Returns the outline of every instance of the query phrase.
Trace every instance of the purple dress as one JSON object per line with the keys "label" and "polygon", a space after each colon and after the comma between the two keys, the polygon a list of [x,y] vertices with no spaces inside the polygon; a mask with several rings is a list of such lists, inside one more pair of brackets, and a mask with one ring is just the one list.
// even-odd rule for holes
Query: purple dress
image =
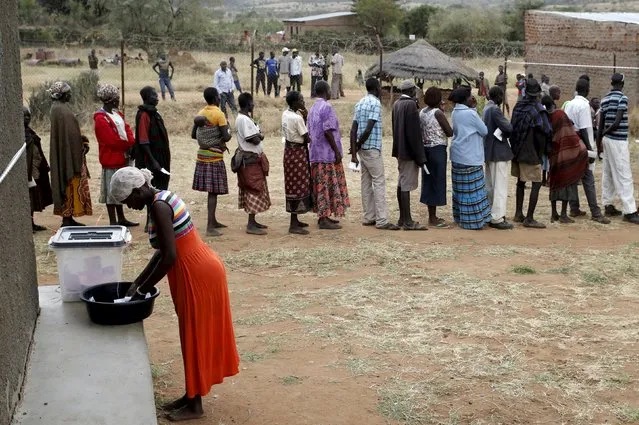
{"label": "purple dress", "polygon": [[325,136],[325,132],[331,131],[339,151],[343,156],[338,118],[332,105],[320,97],[311,108],[308,115],[308,128],[311,141],[310,148],[311,176],[313,188],[313,208],[320,218],[334,216],[341,217],[345,215],[345,211],[350,205],[344,170],[341,162],[335,163],[335,153]]}

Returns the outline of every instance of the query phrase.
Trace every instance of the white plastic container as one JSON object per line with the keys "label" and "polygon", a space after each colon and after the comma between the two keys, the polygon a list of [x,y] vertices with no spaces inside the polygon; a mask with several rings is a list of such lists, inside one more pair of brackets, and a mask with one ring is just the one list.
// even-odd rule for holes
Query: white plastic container
{"label": "white plastic container", "polygon": [[125,226],[76,226],[61,228],[49,241],[49,247],[55,252],[57,259],[57,266],[62,298],[64,302],[80,301],[80,295],[84,290],[102,283],[117,282],[121,280],[123,256],[124,250],[131,241],[131,234]]}

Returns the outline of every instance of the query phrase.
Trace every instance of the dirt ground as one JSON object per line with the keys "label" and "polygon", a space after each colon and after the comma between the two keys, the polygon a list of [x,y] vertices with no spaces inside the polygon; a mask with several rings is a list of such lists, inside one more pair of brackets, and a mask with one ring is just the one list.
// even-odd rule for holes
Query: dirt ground
{"label": "dirt ground", "polygon": [[[240,373],[214,388],[205,399],[206,416],[193,424],[587,424],[639,422],[639,321],[637,317],[639,270],[639,229],[615,219],[608,227],[582,217],[573,225],[551,224],[547,189],[543,188],[536,218],[548,224],[548,230],[516,229],[504,232],[493,230],[431,229],[425,232],[385,232],[361,226],[362,216],[358,174],[347,172],[351,205],[340,231],[320,231],[312,214],[302,219],[310,223],[310,236],[290,236],[284,205],[281,139],[277,133],[283,103],[259,98],[255,115],[273,128],[264,143],[272,166],[269,184],[273,207],[257,219],[270,226],[267,237],[245,235],[246,214],[237,208],[236,176],[229,172],[230,195],[220,198],[218,218],[229,226],[222,237],[205,239],[226,262],[238,348],[241,358]],[[176,318],[166,282],[162,282],[155,312],[145,323],[158,403],[183,394],[183,372]],[[171,188],[184,198],[202,235],[206,222],[206,194],[191,190],[196,144],[188,138],[188,122],[200,105],[196,96],[188,103],[158,105],[169,125],[174,159]],[[49,210],[36,216],[36,221],[53,230],[35,235],[41,285],[56,283],[55,258],[45,244],[60,222]],[[135,228],[133,244],[127,249],[123,278],[133,279],[153,253],[141,228]],[[384,142],[389,213],[394,221],[399,215],[393,191],[397,180],[396,164],[390,154],[389,113],[386,109]],[[88,224],[107,224],[105,208],[98,203],[100,172],[95,142],[89,155],[95,213],[79,220]],[[352,106],[362,92],[350,87],[346,98],[334,102],[340,116],[345,147]],[[426,210],[413,193],[413,215],[426,222]],[[441,216],[452,222],[450,206],[441,209]],[[143,221],[142,213],[129,211],[128,218]],[[637,158],[636,144],[631,142],[633,165]],[[511,190],[509,212],[514,210],[514,194]],[[48,149],[48,135],[43,131],[43,145]]]}

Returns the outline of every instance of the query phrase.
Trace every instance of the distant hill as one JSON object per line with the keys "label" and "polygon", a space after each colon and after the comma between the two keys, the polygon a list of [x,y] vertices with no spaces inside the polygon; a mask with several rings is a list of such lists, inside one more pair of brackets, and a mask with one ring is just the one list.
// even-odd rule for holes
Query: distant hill
{"label": "distant hill", "polygon": [[[307,0],[303,1],[295,0],[224,0],[225,11],[233,14],[254,11],[265,14],[269,17],[280,18],[297,17],[307,15],[350,10],[352,2],[348,0]],[[635,0],[546,0],[546,8],[576,11],[639,11],[639,1]],[[444,6],[458,5],[463,6],[504,6],[512,4],[515,0],[410,0],[405,3],[408,8],[421,4],[438,4]]]}

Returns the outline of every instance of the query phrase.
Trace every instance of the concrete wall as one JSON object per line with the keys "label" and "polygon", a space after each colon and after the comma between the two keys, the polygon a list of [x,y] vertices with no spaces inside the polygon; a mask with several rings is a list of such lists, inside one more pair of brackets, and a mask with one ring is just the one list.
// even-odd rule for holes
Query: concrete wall
{"label": "concrete wall", "polygon": [[[581,74],[588,74],[591,79],[591,90],[590,97],[602,97],[610,90],[610,78],[613,72],[613,57],[616,53],[616,66],[639,67],[639,25],[614,22],[601,22],[567,17],[557,14],[530,10],[525,17],[525,36],[526,62],[596,65],[607,65],[609,68],[563,67],[528,65],[526,70],[539,78],[542,73],[549,76],[552,84],[558,85],[562,90],[562,97],[567,100],[572,97],[577,79]],[[634,106],[639,102],[639,70],[618,70],[626,75],[625,92]]]}
{"label": "concrete wall", "polygon": [[357,16],[353,15],[330,18],[303,22],[290,22],[284,21],[286,28],[286,34],[289,39],[292,39],[299,35],[302,35],[308,32],[313,32],[326,31],[346,33],[353,33],[357,32]]}
{"label": "concrete wall", "polygon": [[[23,156],[0,186],[1,217],[0,231],[4,240],[0,244],[0,289],[3,295],[0,304],[0,425],[10,424],[12,414],[19,399],[29,349],[38,311],[37,273],[31,228],[29,198],[26,179],[25,156]],[[22,93],[19,50],[17,0],[5,0],[0,18],[0,100],[0,174],[24,141],[22,111]]]}

